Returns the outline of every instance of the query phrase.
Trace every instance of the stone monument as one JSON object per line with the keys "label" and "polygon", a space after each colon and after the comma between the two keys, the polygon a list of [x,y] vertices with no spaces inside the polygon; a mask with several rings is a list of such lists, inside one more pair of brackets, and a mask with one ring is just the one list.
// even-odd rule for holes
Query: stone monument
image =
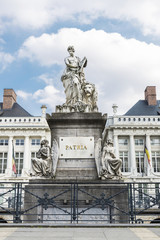
{"label": "stone monument", "polygon": [[[49,146],[47,141],[43,140],[41,143],[41,147],[37,154],[36,158],[32,160],[32,164],[34,180],[31,181],[33,185],[29,186],[27,191],[34,191],[35,195],[34,183],[36,184],[36,177],[42,185],[48,180],[54,184],[58,184],[62,181],[67,183],[72,182],[81,182],[86,183],[90,182],[90,185],[84,187],[82,192],[78,194],[82,203],[84,200],[93,204],[91,197],[93,194],[93,199],[97,195],[103,197],[96,197],[99,199],[99,204],[102,204],[105,200],[108,207],[107,211],[112,212],[111,202],[107,202],[104,198],[105,195],[111,194],[116,197],[115,204],[117,210],[123,204],[123,212],[127,205],[125,198],[128,199],[126,194],[123,194],[123,198],[124,204],[119,203],[119,198],[117,193],[116,186],[112,186],[113,181],[121,181],[121,172],[120,170],[122,162],[115,156],[112,139],[107,139],[107,132],[105,132],[105,126],[107,118],[106,114],[102,115],[102,113],[98,112],[97,101],[97,91],[94,84],[89,82],[85,78],[84,69],[87,65],[87,59],[85,56],[82,61],[79,57],[74,55],[75,50],[73,46],[68,47],[69,56],[65,58],[66,69],[64,71],[61,80],[63,84],[66,97],[65,104],[56,106],[56,111],[50,115],[48,113],[46,118],[51,131],[51,147]],[[41,197],[46,194],[46,189],[48,189],[47,194],[56,195],[60,185],[58,185],[53,188],[44,186],[42,191],[37,190],[37,192]],[[94,189],[94,185],[95,181],[99,183],[98,188]],[[65,202],[70,202],[70,197],[66,196]],[[42,199],[45,202],[49,201],[48,196]],[[105,181],[110,183],[108,185],[104,185]],[[83,192],[89,192],[84,197]],[[124,192],[127,188],[123,185]],[[36,207],[34,211],[40,211]],[[63,196],[60,202],[64,201]],[[26,199],[30,198],[26,194]],[[82,207],[81,203],[78,207]]]}
{"label": "stone monument", "polygon": [[74,55],[75,50],[73,46],[68,47],[69,56],[65,58],[66,69],[64,71],[61,80],[63,84],[66,97],[66,102],[62,105],[56,106],[56,112],[51,115],[47,114],[47,119],[51,132],[52,150],[44,139],[41,143],[41,148],[37,154],[37,158],[32,160],[33,175],[37,176],[54,178],[57,179],[103,179],[114,178],[118,179],[121,178],[121,160],[116,158],[114,151],[113,144],[111,140],[102,139],[102,134],[104,130],[107,116],[98,112],[97,101],[97,92],[94,84],[87,82],[85,78],[84,69],[87,65],[87,59],[85,56],[82,61],[79,57]]}

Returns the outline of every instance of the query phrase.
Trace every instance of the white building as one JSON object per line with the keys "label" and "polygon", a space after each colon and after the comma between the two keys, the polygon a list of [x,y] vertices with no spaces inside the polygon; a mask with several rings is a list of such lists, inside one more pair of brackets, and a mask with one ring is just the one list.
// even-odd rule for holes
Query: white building
{"label": "white building", "polygon": [[[13,89],[4,89],[3,101],[0,105],[0,180],[4,182],[4,179],[11,180],[16,179],[20,181],[28,179],[30,173],[31,165],[31,157],[34,157],[36,153],[40,147],[40,141],[43,139],[47,139],[50,143],[50,131],[47,123],[45,117],[45,111],[46,107],[42,105],[42,116],[38,117],[35,117],[31,115],[19,105],[16,101],[16,95]],[[17,175],[12,171],[12,157],[14,153],[15,161],[16,165]]]}
{"label": "white building", "polygon": [[[132,181],[159,181],[160,177],[160,102],[156,98],[156,88],[153,86],[148,86],[145,91],[145,100],[140,100],[125,114],[121,116],[115,114],[114,116],[108,118],[107,125],[108,133],[109,137],[114,138],[114,145],[116,152],[116,156],[122,159],[122,171],[124,179]],[[145,144],[150,154],[150,165],[144,150]]]}

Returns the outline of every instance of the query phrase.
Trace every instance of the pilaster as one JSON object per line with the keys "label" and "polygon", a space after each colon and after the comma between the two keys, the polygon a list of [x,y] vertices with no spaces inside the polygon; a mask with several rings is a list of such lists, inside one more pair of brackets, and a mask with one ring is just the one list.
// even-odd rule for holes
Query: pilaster
{"label": "pilaster", "polygon": [[7,169],[5,171],[6,176],[8,177],[12,176],[12,163],[13,149],[13,136],[10,136],[9,138],[8,145],[8,149],[7,164]]}
{"label": "pilaster", "polygon": [[119,157],[119,148],[118,139],[118,135],[114,135],[114,142],[115,154],[118,159]]}
{"label": "pilaster", "polygon": [[131,169],[132,175],[136,176],[137,174],[136,160],[135,155],[135,148],[134,135],[130,135],[130,159]]}
{"label": "pilaster", "polygon": [[30,154],[30,147],[29,136],[25,136],[25,140],[24,151],[24,156],[23,165],[22,176],[28,176],[28,174],[27,174],[29,170],[30,166],[30,157],[31,159]]}

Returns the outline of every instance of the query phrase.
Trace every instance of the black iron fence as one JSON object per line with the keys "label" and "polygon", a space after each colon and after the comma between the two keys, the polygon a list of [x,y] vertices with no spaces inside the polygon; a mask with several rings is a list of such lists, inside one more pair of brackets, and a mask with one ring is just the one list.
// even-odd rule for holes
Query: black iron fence
{"label": "black iron fence", "polygon": [[42,181],[32,181],[31,183],[5,182],[0,182],[0,222],[4,220],[9,223],[94,223],[112,223],[110,224],[119,223],[141,223],[160,222],[158,216],[160,216],[160,183],[131,183],[99,181],[100,182],[62,182]]}

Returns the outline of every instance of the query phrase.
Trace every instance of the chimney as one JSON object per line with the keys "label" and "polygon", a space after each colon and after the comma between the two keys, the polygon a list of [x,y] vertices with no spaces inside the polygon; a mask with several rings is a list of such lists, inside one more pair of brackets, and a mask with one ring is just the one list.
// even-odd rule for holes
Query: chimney
{"label": "chimney", "polygon": [[157,105],[156,94],[156,87],[154,86],[147,86],[145,90],[145,100],[147,100],[148,104],[148,105],[152,105],[153,106]]}
{"label": "chimney", "polygon": [[14,90],[12,89],[4,89],[3,102],[3,109],[11,109],[13,105],[16,101],[16,98],[17,96]]}

